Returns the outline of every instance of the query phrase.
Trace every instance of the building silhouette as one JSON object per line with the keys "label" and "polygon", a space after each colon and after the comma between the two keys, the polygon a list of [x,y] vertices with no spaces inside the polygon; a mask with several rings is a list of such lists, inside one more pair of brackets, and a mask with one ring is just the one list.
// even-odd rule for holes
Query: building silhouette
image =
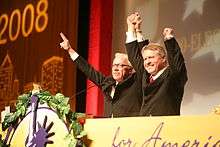
{"label": "building silhouette", "polygon": [[14,70],[13,64],[8,53],[7,53],[3,61],[0,66],[0,111],[2,111],[3,110],[5,106],[10,106],[12,110],[15,108],[16,100],[19,94],[19,80],[16,78]]}
{"label": "building silhouette", "polygon": [[9,54],[7,54],[4,59],[2,63],[0,65],[0,112],[4,110],[5,106],[10,106],[11,110],[15,110],[16,101],[18,96],[23,93],[27,93],[31,91],[33,88],[33,83],[39,83],[42,89],[51,92],[51,94],[55,94],[59,92],[63,93],[63,58],[55,56],[52,57],[43,62],[41,69],[41,78],[40,82],[36,82],[33,78],[33,82],[24,83],[24,85],[20,85],[23,87],[23,91],[19,91],[19,81],[16,77],[13,64]]}
{"label": "building silhouette", "polygon": [[41,75],[41,86],[43,90],[47,90],[51,92],[53,94],[55,94],[59,92],[63,93],[63,58],[55,56],[52,56],[52,57],[48,59],[44,62],[43,62],[42,66]]}

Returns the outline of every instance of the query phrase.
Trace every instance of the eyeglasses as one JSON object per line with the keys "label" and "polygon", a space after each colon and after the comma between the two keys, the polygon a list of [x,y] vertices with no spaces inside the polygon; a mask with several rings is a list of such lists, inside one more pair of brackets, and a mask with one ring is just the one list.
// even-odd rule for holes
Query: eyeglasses
{"label": "eyeglasses", "polygon": [[115,69],[115,67],[120,68],[127,67],[131,67],[129,65],[121,64],[114,64],[113,63],[112,68],[114,67]]}

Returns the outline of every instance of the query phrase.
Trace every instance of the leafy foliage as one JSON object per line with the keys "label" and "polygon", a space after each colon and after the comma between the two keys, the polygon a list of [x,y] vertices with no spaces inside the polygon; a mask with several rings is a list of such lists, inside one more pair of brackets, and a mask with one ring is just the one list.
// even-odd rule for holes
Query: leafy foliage
{"label": "leafy foliage", "polygon": [[17,123],[19,118],[21,118],[25,116],[29,103],[31,95],[31,93],[27,93],[29,94],[23,94],[19,96],[18,95],[18,100],[16,105],[16,109],[15,113],[10,113],[6,115],[4,120],[2,124],[2,130],[6,130],[10,125],[13,125]]}
{"label": "leafy foliage", "polygon": [[82,137],[83,138],[85,135],[86,137],[86,133],[83,129],[83,124],[85,123],[80,120],[85,120],[85,114],[81,113],[69,112],[68,116],[70,123],[71,121],[69,128],[69,132],[70,132],[66,137],[70,142],[69,147],[75,146],[77,145],[77,141],[78,143]]}
{"label": "leafy foliage", "polygon": [[[76,146],[77,142],[79,142],[80,139],[86,135],[85,131],[83,129],[83,125],[85,121],[85,115],[84,113],[80,113],[72,112],[70,109],[70,105],[68,104],[69,100],[69,98],[60,93],[58,93],[55,95],[51,95],[50,92],[46,91],[40,91],[39,93],[33,94],[38,97],[40,105],[46,103],[48,106],[56,111],[60,119],[66,122],[66,120],[69,124],[69,134],[64,138],[68,140],[69,140],[69,146]],[[2,129],[5,130],[9,127],[15,125],[25,116],[27,109],[30,104],[30,100],[32,95],[31,92],[27,94],[23,94],[18,97],[18,100],[16,106],[16,110],[14,113],[10,113],[6,115],[4,120],[2,124]],[[0,141],[0,145],[1,147],[1,143]]]}

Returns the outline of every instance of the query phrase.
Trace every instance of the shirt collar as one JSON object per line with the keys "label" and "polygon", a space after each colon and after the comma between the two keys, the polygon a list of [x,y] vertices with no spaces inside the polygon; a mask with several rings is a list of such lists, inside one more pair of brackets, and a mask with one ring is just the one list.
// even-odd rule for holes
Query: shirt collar
{"label": "shirt collar", "polygon": [[156,80],[165,70],[168,66],[165,67],[159,71],[156,75],[152,75],[153,80]]}

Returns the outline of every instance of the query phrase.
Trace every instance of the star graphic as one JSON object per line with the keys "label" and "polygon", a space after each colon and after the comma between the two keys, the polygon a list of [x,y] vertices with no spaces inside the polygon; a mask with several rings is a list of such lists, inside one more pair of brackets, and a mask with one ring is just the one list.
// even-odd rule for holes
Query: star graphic
{"label": "star graphic", "polygon": [[203,11],[203,7],[204,3],[206,0],[187,0],[185,4],[186,4],[186,7],[185,12],[182,19],[183,21],[190,15],[195,11],[196,12],[201,15],[202,15]]}
{"label": "star graphic", "polygon": [[209,52],[213,53],[216,63],[220,58],[220,52],[219,48],[220,44],[220,31],[217,32],[217,33],[213,35],[208,38],[205,45],[197,52],[196,52],[192,58],[195,59],[206,54],[211,53]]}

